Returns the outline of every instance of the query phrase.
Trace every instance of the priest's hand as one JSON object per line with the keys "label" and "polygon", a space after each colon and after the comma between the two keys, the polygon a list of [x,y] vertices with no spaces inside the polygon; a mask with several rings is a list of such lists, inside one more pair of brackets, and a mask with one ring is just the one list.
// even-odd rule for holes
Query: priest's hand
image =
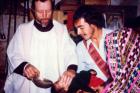
{"label": "priest's hand", "polygon": [[73,70],[69,70],[65,71],[58,81],[55,83],[55,89],[58,90],[63,89],[64,91],[68,91],[69,85],[70,87],[71,82],[75,76],[76,74],[77,73]]}
{"label": "priest's hand", "polygon": [[30,64],[27,64],[24,69],[23,74],[23,75],[29,79],[29,80],[33,80],[35,78],[39,77],[40,72],[39,71],[37,68]]}

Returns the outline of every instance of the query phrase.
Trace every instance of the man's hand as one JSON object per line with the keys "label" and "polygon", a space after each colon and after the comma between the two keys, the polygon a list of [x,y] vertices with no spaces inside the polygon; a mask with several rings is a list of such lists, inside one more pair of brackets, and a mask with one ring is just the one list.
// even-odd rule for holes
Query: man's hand
{"label": "man's hand", "polygon": [[65,71],[61,77],[58,82],[55,83],[55,86],[56,90],[63,89],[66,91],[68,91],[69,85],[70,87],[71,82],[75,76],[76,74],[77,73],[73,70],[68,70],[66,71]]}
{"label": "man's hand", "polygon": [[23,72],[24,77],[25,76],[30,80],[31,80],[35,78],[39,77],[40,72],[39,71],[37,68],[30,64],[27,64],[25,67],[24,71]]}

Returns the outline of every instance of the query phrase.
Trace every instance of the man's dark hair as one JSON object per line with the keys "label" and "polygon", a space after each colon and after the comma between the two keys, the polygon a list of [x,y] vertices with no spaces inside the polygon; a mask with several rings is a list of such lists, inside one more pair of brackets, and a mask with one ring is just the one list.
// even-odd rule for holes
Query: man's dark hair
{"label": "man's dark hair", "polygon": [[88,5],[83,5],[79,7],[75,12],[74,17],[73,15],[73,20],[74,22],[79,19],[82,18],[84,18],[87,23],[96,25],[96,26],[100,28],[105,27],[105,22],[104,17],[101,11],[97,10],[94,6]]}
{"label": "man's dark hair", "polygon": [[54,7],[54,0],[32,0],[32,4],[31,7],[34,11],[35,7],[35,2],[38,1],[44,2],[47,1],[51,1],[52,5],[52,10]]}

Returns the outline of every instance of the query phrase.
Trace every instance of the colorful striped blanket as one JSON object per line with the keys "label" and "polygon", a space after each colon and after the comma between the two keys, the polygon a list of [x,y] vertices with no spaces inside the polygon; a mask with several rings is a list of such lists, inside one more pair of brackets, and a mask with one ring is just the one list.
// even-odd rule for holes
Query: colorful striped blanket
{"label": "colorful striped blanket", "polygon": [[123,29],[116,30],[116,31],[111,33],[106,36],[106,41],[107,57],[107,63],[108,61],[110,71],[113,78],[113,81],[108,85],[104,91],[104,93],[140,93],[140,33],[139,33],[136,31],[134,31],[130,28],[121,28]]}

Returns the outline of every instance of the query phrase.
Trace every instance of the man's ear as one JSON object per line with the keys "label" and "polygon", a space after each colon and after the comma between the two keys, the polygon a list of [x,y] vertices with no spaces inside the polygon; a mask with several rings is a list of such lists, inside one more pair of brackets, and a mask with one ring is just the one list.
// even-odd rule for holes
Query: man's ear
{"label": "man's ear", "polygon": [[90,25],[95,32],[97,30],[97,26],[93,24],[90,24]]}
{"label": "man's ear", "polygon": [[97,28],[97,26],[93,24],[90,24],[92,28]]}

